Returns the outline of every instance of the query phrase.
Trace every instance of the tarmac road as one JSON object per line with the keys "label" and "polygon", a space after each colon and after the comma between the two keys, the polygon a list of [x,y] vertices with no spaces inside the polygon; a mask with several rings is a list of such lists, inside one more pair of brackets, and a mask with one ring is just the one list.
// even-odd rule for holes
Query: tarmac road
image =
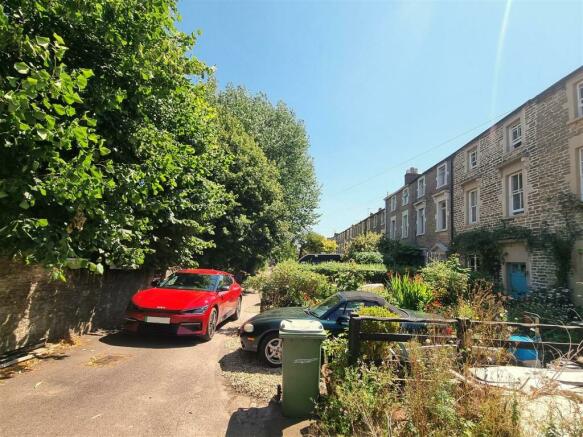
{"label": "tarmac road", "polygon": [[259,296],[251,294],[244,297],[241,321],[225,323],[210,342],[186,338],[129,336],[119,333],[87,335],[81,337],[81,344],[67,349],[63,359],[46,359],[30,371],[0,381],[0,436],[26,436],[250,436],[299,435],[294,422],[282,418],[277,405],[260,404],[249,398],[234,394],[226,385],[220,373],[218,362],[225,352],[226,337],[258,307]]}

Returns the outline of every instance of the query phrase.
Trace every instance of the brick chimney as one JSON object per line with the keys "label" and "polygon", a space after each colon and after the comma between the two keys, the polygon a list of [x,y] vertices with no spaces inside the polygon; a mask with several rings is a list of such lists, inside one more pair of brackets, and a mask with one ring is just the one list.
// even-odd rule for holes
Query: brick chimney
{"label": "brick chimney", "polygon": [[405,185],[407,185],[411,183],[418,175],[418,171],[417,168],[412,167],[408,169],[407,170],[405,176]]}

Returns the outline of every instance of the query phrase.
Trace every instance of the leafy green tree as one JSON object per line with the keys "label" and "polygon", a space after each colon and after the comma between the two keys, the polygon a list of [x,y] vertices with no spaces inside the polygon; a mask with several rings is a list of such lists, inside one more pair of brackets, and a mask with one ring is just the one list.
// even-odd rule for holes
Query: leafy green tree
{"label": "leafy green tree", "polygon": [[201,264],[232,270],[253,273],[262,266],[280,243],[285,233],[285,210],[282,191],[275,165],[266,158],[261,148],[256,145],[252,137],[246,133],[238,120],[228,113],[220,115],[221,129],[219,137],[221,143],[230,156],[229,168],[216,174],[216,180],[226,187],[228,192],[234,194],[234,205],[230,211],[215,221],[216,229],[213,238],[215,247],[207,250],[200,260]]}
{"label": "leafy green tree", "polygon": [[356,253],[363,252],[375,252],[379,250],[379,245],[382,237],[383,236],[379,233],[368,232],[368,233],[358,235],[352,240],[350,242],[347,248],[347,256],[349,259],[353,259]]}
{"label": "leafy green tree", "polygon": [[313,162],[309,152],[309,140],[303,123],[297,119],[293,111],[282,102],[273,105],[264,94],[251,95],[244,87],[230,87],[219,93],[218,99],[221,106],[236,117],[266,155],[278,168],[286,209],[286,217],[288,234],[285,240],[299,242],[308,229],[318,220],[316,210],[319,201],[320,189],[316,177]]}
{"label": "leafy green tree", "polygon": [[211,71],[196,58],[187,56],[197,39],[176,30],[176,5],[174,0],[95,0],[90,2],[59,0],[4,0],[0,10],[0,139],[3,145],[0,154],[0,246],[5,254],[15,255],[59,269],[71,258],[81,259],[91,270],[102,271],[105,265],[133,267],[146,263],[159,266],[187,263],[212,244],[213,222],[227,211],[233,197],[212,176],[227,168],[228,160],[218,143],[216,112],[208,100],[204,79]]}
{"label": "leafy green tree", "polygon": [[332,240],[329,240],[324,236],[313,231],[309,231],[304,238],[301,248],[302,255],[312,253],[312,254],[323,253],[332,253],[336,250],[337,246],[336,242]]}

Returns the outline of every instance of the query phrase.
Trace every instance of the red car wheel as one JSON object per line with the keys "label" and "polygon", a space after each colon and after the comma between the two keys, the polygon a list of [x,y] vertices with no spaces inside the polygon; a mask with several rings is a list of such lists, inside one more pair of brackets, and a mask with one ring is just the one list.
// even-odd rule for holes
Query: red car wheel
{"label": "red car wheel", "polygon": [[205,341],[209,341],[214,335],[216,331],[218,316],[216,308],[213,308],[209,316],[209,319],[207,325],[207,331],[202,337]]}

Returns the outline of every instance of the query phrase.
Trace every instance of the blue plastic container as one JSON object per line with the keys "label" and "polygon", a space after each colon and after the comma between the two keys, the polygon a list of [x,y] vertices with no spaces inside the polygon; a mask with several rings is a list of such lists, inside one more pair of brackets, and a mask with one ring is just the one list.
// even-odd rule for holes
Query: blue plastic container
{"label": "blue plastic container", "polygon": [[[523,347],[516,348],[510,348],[510,352],[515,356],[515,358],[520,362],[538,361],[538,351],[534,347],[530,348]],[[513,335],[508,339],[511,341],[515,341],[528,342],[533,343],[534,341],[533,339],[527,336],[523,335]]]}

